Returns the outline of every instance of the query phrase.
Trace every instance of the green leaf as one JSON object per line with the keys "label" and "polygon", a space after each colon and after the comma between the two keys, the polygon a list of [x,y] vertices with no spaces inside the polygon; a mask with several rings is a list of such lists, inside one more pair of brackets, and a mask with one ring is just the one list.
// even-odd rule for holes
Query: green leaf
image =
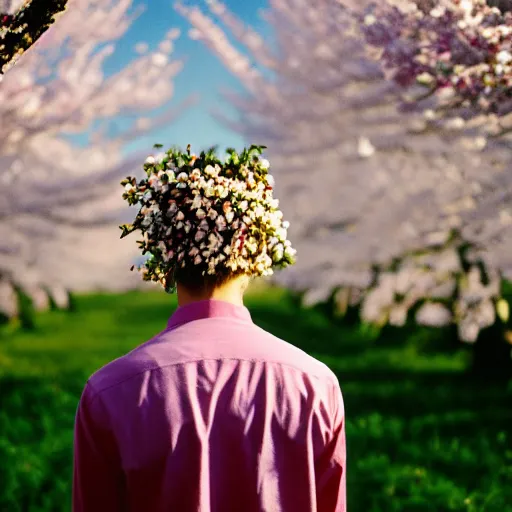
{"label": "green leaf", "polygon": [[137,229],[133,224],[124,224],[119,226],[119,227],[122,231],[122,234],[120,238],[123,238]]}

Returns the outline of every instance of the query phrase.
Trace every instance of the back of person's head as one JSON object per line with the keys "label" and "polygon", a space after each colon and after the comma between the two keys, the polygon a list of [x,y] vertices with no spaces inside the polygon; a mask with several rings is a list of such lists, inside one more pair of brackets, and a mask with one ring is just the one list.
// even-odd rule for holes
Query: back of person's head
{"label": "back of person's head", "polygon": [[148,157],[144,165],[146,176],[138,182],[131,176],[121,182],[125,189],[123,197],[130,205],[138,205],[139,209],[133,224],[122,225],[123,237],[134,231],[140,231],[144,238],[138,242],[143,254],[150,256],[139,268],[144,280],[159,282],[169,293],[179,287],[199,296],[205,292],[224,287],[234,280],[247,284],[252,277],[272,275],[275,268],[283,268],[295,262],[295,251],[287,237],[288,225],[278,207],[278,202],[273,196],[274,179],[269,173],[269,162],[261,157],[263,146],[252,146],[238,154],[235,150],[227,149],[227,159],[221,162],[214,148],[197,156],[191,153],[189,145],[185,153],[177,148]]}

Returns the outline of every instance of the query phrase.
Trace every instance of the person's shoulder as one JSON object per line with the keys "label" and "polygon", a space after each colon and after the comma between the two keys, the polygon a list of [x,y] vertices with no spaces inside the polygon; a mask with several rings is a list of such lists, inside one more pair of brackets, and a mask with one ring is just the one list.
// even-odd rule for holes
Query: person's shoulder
{"label": "person's shoulder", "polygon": [[[147,342],[138,346],[131,351],[111,361],[100,368],[91,375],[87,381],[88,385],[93,391],[97,395],[108,389],[112,388],[136,376],[152,370],[156,363],[149,358],[144,348]],[[164,333],[159,333],[148,341],[154,341]]]}
{"label": "person's shoulder", "polygon": [[310,355],[303,350],[289,342],[276,336],[260,327],[254,326],[260,336],[265,340],[272,349],[270,361],[278,364],[285,368],[287,367],[293,370],[299,371],[320,380],[337,385],[338,380],[335,374],[326,364]]}

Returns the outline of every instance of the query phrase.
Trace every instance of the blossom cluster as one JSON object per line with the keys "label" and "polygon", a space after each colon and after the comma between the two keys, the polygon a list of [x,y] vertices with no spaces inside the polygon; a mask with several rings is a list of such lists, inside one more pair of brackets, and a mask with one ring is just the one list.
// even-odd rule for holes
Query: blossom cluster
{"label": "blossom cluster", "polygon": [[234,149],[228,149],[225,161],[219,159],[214,148],[197,156],[190,153],[190,145],[184,153],[177,147],[147,158],[144,167],[147,177],[138,182],[133,176],[120,182],[124,188],[123,198],[131,205],[139,205],[139,210],[133,223],[121,226],[123,232],[121,238],[136,230],[142,231],[143,239],[139,243],[143,253],[151,255],[140,268],[144,280],[160,282],[169,292],[175,288],[175,274],[178,269],[195,267],[204,275],[234,274],[243,273],[253,276],[269,276],[275,267],[282,268],[294,263],[296,253],[287,237],[288,222],[283,220],[278,200],[273,198],[274,179],[269,173],[269,161],[260,157],[264,147],[254,145],[238,154]]}
{"label": "blossom cluster", "polygon": [[468,343],[475,343],[482,330],[493,325],[498,317],[504,322],[508,322],[509,312],[509,304],[501,295],[501,274],[485,264],[481,256],[476,253],[465,255],[461,243],[452,243],[440,248],[422,251],[415,254],[410,254],[398,263],[380,269],[375,277],[373,286],[361,296],[361,316],[364,321],[382,326],[387,323],[400,327],[405,325],[409,318],[409,313],[415,309],[415,320],[418,324],[436,327],[456,324],[459,340]]}
{"label": "blossom cluster", "polygon": [[512,14],[491,6],[484,0],[441,0],[437,2],[407,1],[394,5],[388,0],[368,8],[361,17],[364,34],[368,43],[381,49],[383,62],[395,82],[404,88],[418,83],[427,88],[427,94],[434,93],[445,104],[474,108],[478,112],[504,114],[512,112]]}

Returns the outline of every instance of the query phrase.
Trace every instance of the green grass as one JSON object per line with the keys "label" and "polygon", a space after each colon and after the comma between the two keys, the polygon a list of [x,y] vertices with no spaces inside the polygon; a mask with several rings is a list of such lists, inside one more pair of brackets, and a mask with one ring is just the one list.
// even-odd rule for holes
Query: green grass
{"label": "green grass", "polygon": [[[354,512],[421,511],[512,511],[512,386],[471,380],[465,372],[469,354],[463,350],[439,351],[443,333],[421,329],[392,333],[377,341],[360,326],[333,325],[320,311],[300,309],[285,291],[271,290],[252,293],[247,303],[256,323],[302,348],[330,365],[339,377],[345,399],[347,422],[349,511]],[[0,331],[0,512],[70,511],[73,424],[78,399],[87,377],[100,366],[128,351],[162,329],[176,305],[174,298],[162,293],[133,292],[123,295],[94,295],[78,297],[76,313],[54,312],[39,315],[33,332]]]}

